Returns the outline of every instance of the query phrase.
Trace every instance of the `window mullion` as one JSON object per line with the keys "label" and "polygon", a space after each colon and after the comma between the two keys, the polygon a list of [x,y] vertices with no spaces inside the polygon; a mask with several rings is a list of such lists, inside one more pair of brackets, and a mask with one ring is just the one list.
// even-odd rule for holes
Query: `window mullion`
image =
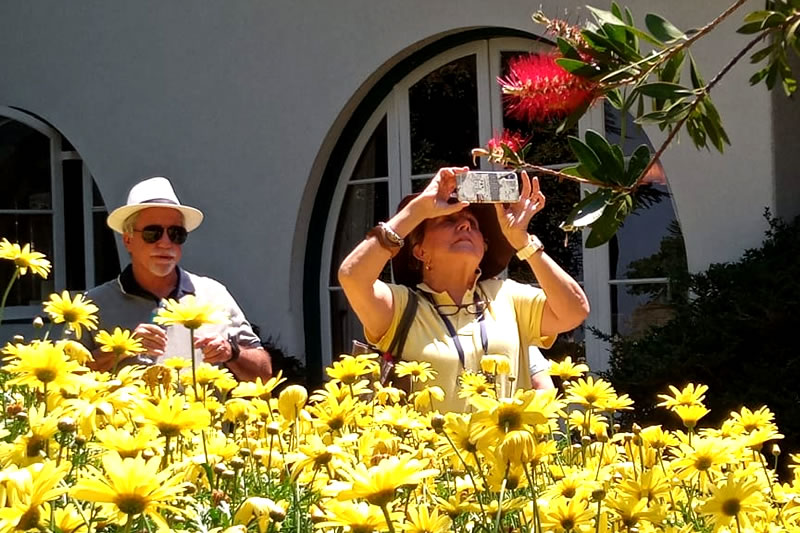
{"label": "window mullion", "polygon": [[[495,105],[492,86],[497,84],[494,83],[492,59],[493,55],[491,49],[488,39],[485,44],[476,54],[476,68],[477,90],[478,114],[478,127],[479,137],[477,146],[481,146],[484,143],[492,136],[492,132],[495,128],[494,119],[495,115],[494,108]],[[486,164],[485,158],[481,158],[479,164],[482,169]]]}
{"label": "window mullion", "polygon": [[402,83],[395,87],[393,94],[393,108],[397,119],[399,148],[399,172],[400,196],[403,197],[412,192],[411,175],[412,164],[411,155],[410,120],[410,109],[408,93],[409,89],[409,84]]}
{"label": "window mullion", "polygon": [[62,144],[60,135],[52,135],[50,141],[51,191],[53,218],[52,222],[53,234],[53,271],[54,289],[59,292],[66,288],[66,255],[64,191],[63,164],[61,157]]}
{"label": "window mullion", "polygon": [[82,162],[82,197],[84,237],[85,288],[95,287],[94,239],[93,194],[93,181],[86,164]]}

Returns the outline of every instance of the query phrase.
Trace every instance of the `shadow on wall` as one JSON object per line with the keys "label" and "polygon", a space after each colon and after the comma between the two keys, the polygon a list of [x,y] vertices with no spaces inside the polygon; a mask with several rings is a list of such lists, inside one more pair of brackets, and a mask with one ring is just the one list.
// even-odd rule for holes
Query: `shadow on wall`
{"label": "shadow on wall", "polygon": [[275,389],[273,396],[275,396],[284,388],[289,385],[295,384],[302,385],[308,388],[308,384],[306,367],[297,356],[288,355],[284,349],[279,343],[279,339],[270,335],[265,338],[261,336],[261,331],[259,326],[252,324],[253,331],[262,339],[261,346],[271,355],[273,372],[275,375],[280,370],[286,381],[284,382]]}

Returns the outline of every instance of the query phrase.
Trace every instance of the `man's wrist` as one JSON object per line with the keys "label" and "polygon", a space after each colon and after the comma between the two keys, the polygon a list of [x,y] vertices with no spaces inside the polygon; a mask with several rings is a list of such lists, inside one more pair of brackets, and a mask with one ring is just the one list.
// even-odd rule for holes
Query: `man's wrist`
{"label": "man's wrist", "polygon": [[238,359],[241,353],[241,349],[236,338],[233,336],[229,336],[228,341],[230,345],[231,352],[231,356],[226,362],[234,361]]}

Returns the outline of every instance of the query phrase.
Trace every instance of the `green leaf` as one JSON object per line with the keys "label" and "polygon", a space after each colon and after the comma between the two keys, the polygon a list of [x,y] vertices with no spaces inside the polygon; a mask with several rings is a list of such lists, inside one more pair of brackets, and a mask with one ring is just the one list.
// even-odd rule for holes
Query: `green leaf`
{"label": "green leaf", "polygon": [[617,109],[621,109],[623,106],[623,101],[621,92],[618,88],[610,91],[605,94],[605,98],[608,100],[611,105]]}
{"label": "green leaf", "polygon": [[618,207],[616,204],[611,206],[607,206],[600,218],[591,225],[592,230],[587,239],[585,245],[588,248],[594,248],[602,245],[608,242],[615,234],[619,227],[620,222],[617,218],[617,213]]}
{"label": "green leaf", "polygon": [[558,135],[570,130],[577,125],[580,119],[586,112],[592,104],[591,100],[587,99],[584,103],[563,120],[556,131]]}
{"label": "green leaf", "polygon": [[776,12],[769,10],[759,10],[750,13],[744,17],[743,21],[746,23],[755,22],[761,22],[769,16]]}
{"label": "green leaf", "polygon": [[587,8],[594,16],[600,25],[609,23],[611,24],[625,26],[625,22],[620,18],[613,14],[612,12],[599,9],[591,6],[587,6]]}
{"label": "green leaf", "polygon": [[623,20],[623,15],[621,10],[619,6],[616,1],[612,1],[611,6],[611,13],[620,20]]}
{"label": "green leaf", "polygon": [[689,57],[690,59],[690,72],[692,83],[693,88],[698,89],[704,87],[705,83],[693,58],[690,53]]}
{"label": "green leaf", "polygon": [[778,62],[774,62],[769,66],[766,78],[766,84],[768,89],[771,90],[774,88],[775,83],[777,79],[778,71]]}
{"label": "green leaf", "polygon": [[750,77],[749,82],[751,85],[755,85],[762,81],[766,77],[768,73],[769,68],[767,67],[760,70]]}
{"label": "green leaf", "polygon": [[645,18],[645,24],[651,34],[657,39],[663,43],[667,43],[679,39],[685,39],[686,35],[671,23],[659,15],[652,13],[648,13]]}
{"label": "green leaf", "polygon": [[774,50],[775,45],[774,43],[768,45],[762,49],[752,54],[749,61],[753,64],[760,62],[769,56]]}
{"label": "green leaf", "polygon": [[564,58],[571,59],[580,60],[581,57],[576,48],[568,41],[561,37],[557,37],[557,44],[560,52]]}
{"label": "green leaf", "polygon": [[601,166],[601,161],[597,154],[585,143],[575,136],[568,136],[568,142],[570,147],[580,163],[592,177],[595,173]]}
{"label": "green leaf", "polygon": [[664,82],[670,82],[675,83],[679,81],[681,76],[681,70],[686,56],[685,52],[682,50],[673,55],[665,64],[660,74],[660,80]]}
{"label": "green leaf", "polygon": [[585,134],[585,143],[590,147],[600,160],[601,166],[596,173],[596,176],[605,182],[616,183],[623,179],[624,169],[624,160],[618,158],[609,142],[601,135],[593,130],[587,130]]}
{"label": "green leaf", "polygon": [[762,31],[761,22],[752,22],[744,24],[737,29],[737,33],[748,35],[757,33]]}
{"label": "green leaf", "polygon": [[762,23],[761,28],[763,29],[774,28],[785,22],[786,18],[784,14],[776,12],[769,15]]}
{"label": "green leaf", "polygon": [[643,84],[636,88],[638,92],[644,95],[665,100],[671,100],[692,94],[693,93],[679,84],[668,82],[652,82],[654,83]]}
{"label": "green leaf", "polygon": [[558,58],[555,62],[571,73],[581,77],[590,78],[597,74],[597,70],[590,65],[582,61],[572,59]]}
{"label": "green leaf", "polygon": [[651,155],[650,148],[646,145],[642,143],[634,152],[628,162],[628,167],[626,173],[625,183],[622,185],[630,186],[635,183],[649,163]]}
{"label": "green leaf", "polygon": [[601,217],[606,207],[611,194],[610,189],[600,189],[600,190],[587,194],[581,201],[576,204],[565,220],[560,226],[564,231],[570,232],[575,230],[592,224]]}

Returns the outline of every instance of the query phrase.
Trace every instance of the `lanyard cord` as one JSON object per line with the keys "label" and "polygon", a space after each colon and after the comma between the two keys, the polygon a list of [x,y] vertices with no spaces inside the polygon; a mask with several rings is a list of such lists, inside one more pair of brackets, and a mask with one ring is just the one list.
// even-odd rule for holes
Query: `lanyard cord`
{"label": "lanyard cord", "polygon": [[[465,353],[456,330],[452,323],[447,316],[440,313],[432,296],[428,293],[424,293],[430,301],[442,320],[456,348],[462,368],[466,369],[465,362]],[[478,321],[480,328],[481,341],[484,355],[488,354],[488,335],[484,317],[485,309],[479,314]],[[476,306],[480,301],[478,290],[474,291],[473,300]]]}

